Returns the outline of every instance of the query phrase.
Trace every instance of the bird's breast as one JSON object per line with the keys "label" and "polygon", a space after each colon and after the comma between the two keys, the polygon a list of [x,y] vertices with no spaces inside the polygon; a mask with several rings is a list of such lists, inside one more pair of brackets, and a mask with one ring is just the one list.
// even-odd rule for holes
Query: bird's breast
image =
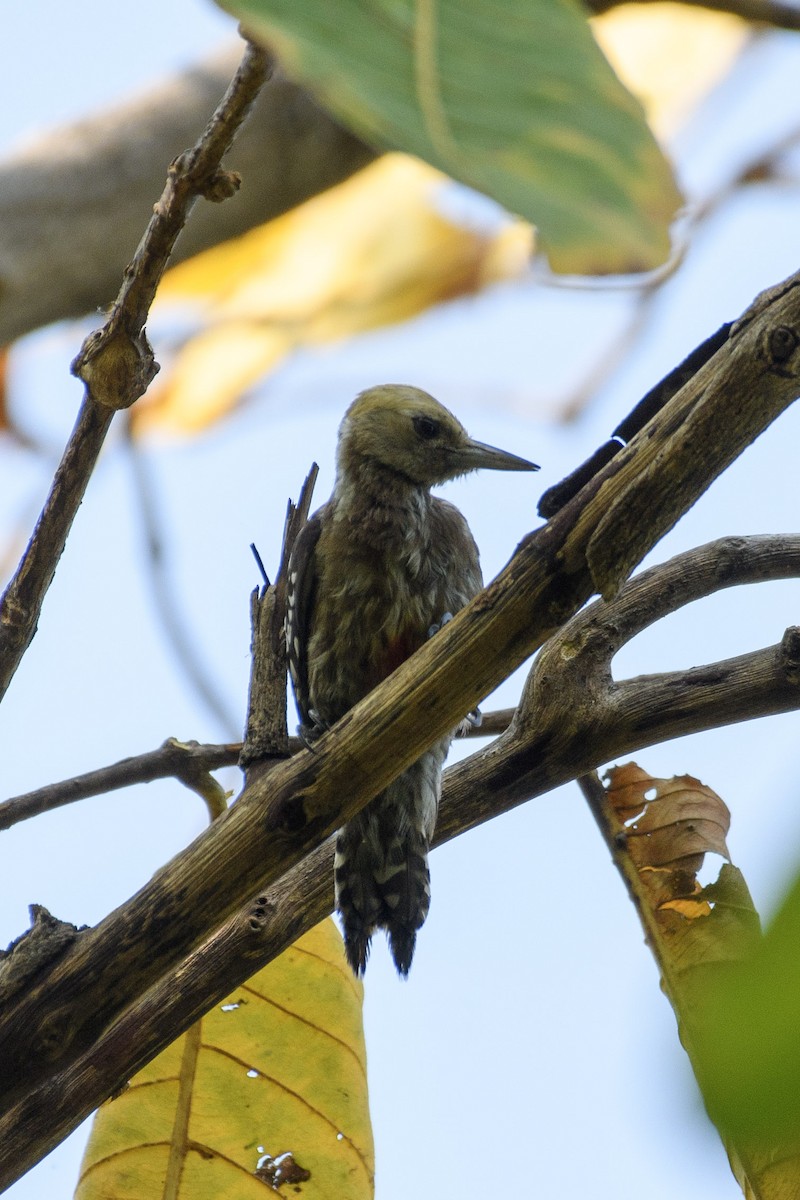
{"label": "bird's breast", "polygon": [[317,602],[309,667],[309,685],[313,705],[328,721],[334,720],[386,678],[426,642],[429,626],[437,619],[435,588],[415,586],[420,580],[409,579],[408,575],[384,569],[367,577],[352,563],[351,570],[340,574],[337,585],[321,589]]}

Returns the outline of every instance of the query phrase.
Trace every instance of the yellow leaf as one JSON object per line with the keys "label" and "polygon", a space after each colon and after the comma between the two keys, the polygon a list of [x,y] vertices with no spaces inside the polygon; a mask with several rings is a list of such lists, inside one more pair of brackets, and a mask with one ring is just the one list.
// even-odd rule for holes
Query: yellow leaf
{"label": "yellow leaf", "polygon": [[749,35],[749,23],[729,14],[672,3],[654,3],[646,5],[628,4],[620,5],[592,21],[594,33],[608,59],[621,79],[644,104],[651,126],[662,139],[674,133],[689,117],[697,105],[730,69]]}
{"label": "yellow leaf", "polygon": [[346,966],[336,925],[329,918],[233,993],[141,1071],[122,1094],[98,1110],[83,1163],[75,1200],[151,1200],[167,1196],[177,1200],[263,1200],[272,1194],[308,1200],[365,1200],[373,1196],[373,1149],[367,1102],[366,1063],[361,1016],[363,989]]}
{"label": "yellow leaf", "polygon": [[528,262],[533,239],[529,225],[509,219],[491,229],[470,227],[446,216],[441,201],[454,186],[444,175],[413,158],[391,153],[348,180],[273,221],[176,267],[164,278],[157,306],[192,305],[202,325],[132,413],[136,431],[155,426],[185,433],[202,429],[234,407],[244,393],[297,347],[335,341],[372,328],[405,320],[429,306],[523,272]]}

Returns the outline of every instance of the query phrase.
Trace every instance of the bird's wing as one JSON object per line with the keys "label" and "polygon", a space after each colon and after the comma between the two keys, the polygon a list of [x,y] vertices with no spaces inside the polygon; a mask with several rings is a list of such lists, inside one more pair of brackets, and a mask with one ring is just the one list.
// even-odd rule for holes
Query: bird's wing
{"label": "bird's wing", "polygon": [[310,724],[307,653],[317,589],[317,574],[316,549],[322,527],[321,513],[317,512],[303,528],[297,538],[289,561],[286,618],[285,626],[289,671],[296,704],[303,726]]}
{"label": "bird's wing", "polygon": [[435,545],[448,548],[448,557],[444,574],[449,594],[446,607],[454,613],[467,604],[483,588],[483,582],[478,548],[465,517],[453,504],[436,496],[432,503],[430,516]]}

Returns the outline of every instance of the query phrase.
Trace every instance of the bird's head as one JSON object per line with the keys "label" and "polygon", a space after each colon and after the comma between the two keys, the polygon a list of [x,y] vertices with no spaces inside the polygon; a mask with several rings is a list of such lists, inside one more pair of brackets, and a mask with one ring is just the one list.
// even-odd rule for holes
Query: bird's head
{"label": "bird's head", "polygon": [[417,485],[428,486],[442,483],[477,469],[492,469],[514,471],[530,471],[539,469],[536,465],[515,455],[473,440],[453,414],[426,392],[411,386],[388,384],[370,388],[360,394],[348,409],[340,426],[337,461],[340,476],[350,474],[365,464],[392,471]]}

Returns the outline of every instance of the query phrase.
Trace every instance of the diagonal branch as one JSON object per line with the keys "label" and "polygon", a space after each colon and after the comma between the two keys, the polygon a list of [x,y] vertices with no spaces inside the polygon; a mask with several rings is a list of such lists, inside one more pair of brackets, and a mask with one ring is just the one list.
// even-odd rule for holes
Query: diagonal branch
{"label": "diagonal branch", "polygon": [[[621,647],[645,628],[694,600],[731,586],[800,577],[800,536],[794,535],[723,538],[680,555],[635,577],[610,604],[598,600],[571,620],[540,652],[511,725],[497,742],[446,772],[446,798],[437,832],[445,839],[627,753],[689,733],[800,708],[800,631],[792,626],[777,645],[690,670],[661,673],[614,682],[610,664]],[[462,818],[465,805],[472,810],[468,822]]]}
{"label": "diagonal branch", "polygon": [[[637,559],[663,535],[732,460],[792,402],[800,389],[800,274],[760,296],[734,326],[726,343],[605,469],[545,526],[526,538],[502,573],[450,624],[320,739],[313,752],[299,753],[247,787],[236,804],[127,902],[75,942],[46,976],[8,998],[0,1030],[0,1051],[5,1059],[1,1093],[8,1116],[0,1125],[0,1184],[17,1176],[32,1160],[11,1132],[22,1127],[31,1097],[41,1085],[50,1097],[51,1138],[57,1139],[68,1129],[70,1117],[53,1117],[51,1084],[107,1033],[134,1001],[171,973],[257,892],[270,888],[460,718],[573,615],[599,587],[612,598]],[[522,761],[502,764],[507,782]]]}
{"label": "diagonal branch", "polygon": [[[736,676],[731,660],[701,669],[710,682],[699,686],[695,672],[678,672],[613,685],[609,665],[623,641],[676,608],[724,587],[761,580],[800,576],[800,537],[725,538],[682,555],[631,580],[612,603],[598,602],[571,620],[544,648],[536,660],[523,709],[511,731],[490,747],[446,772],[441,814],[434,841],[437,845],[517,804],[617,757],[618,753],[668,739],[675,732],[675,714],[692,708],[705,728],[800,706],[797,630],[792,635],[788,655],[786,643],[747,656],[749,671]],[[198,1017],[332,911],[333,841],[331,837],[273,886],[257,896],[134,1003],[87,1050],[12,1106],[0,1126],[11,1164],[32,1162]],[[647,689],[655,683],[672,698],[662,709],[648,706],[649,717],[634,744],[628,727],[614,725],[614,689]],[[516,773],[524,754],[530,769]],[[570,737],[558,736],[568,721]],[[587,689],[593,701],[584,704]]]}
{"label": "diagonal branch", "polygon": [[[0,832],[16,824],[72,803],[132,786],[171,777],[196,790],[197,777],[222,768],[240,764],[243,747],[242,743],[212,744],[188,743],[169,738],[158,748],[76,776],[50,784],[0,802]],[[505,732],[516,710],[507,708],[482,713],[481,726],[470,728],[460,735],[471,740],[493,736]],[[296,754],[306,747],[299,737],[288,737],[289,754]]]}
{"label": "diagonal branch", "polygon": [[[232,41],[216,54],[105,111],[50,130],[0,162],[0,262],[3,268],[0,295],[0,345],[56,320],[78,317],[106,306],[117,290],[120,276],[141,233],[142,221],[163,183],[164,165],[195,140],[241,58],[241,42]],[[182,237],[171,262],[181,261],[273,218],[348,177],[374,159],[377,153],[334,121],[303,89],[277,69],[264,86],[228,160],[248,183],[221,212],[200,208]]]}
{"label": "diagonal branch", "polygon": [[217,201],[234,194],[239,178],[220,170],[220,163],[269,72],[266,52],[248,44],[240,67],[197,144],[172,163],[166,185],[103,328],[87,338],[72,368],[87,386],[77,422],[53,481],[51,490],[19,566],[0,601],[0,699],[4,695],[23,656],[34,635],[42,605],[115,412],[130,405],[143,394],[158,369],[143,330],[154,295],[177,238],[200,194]]}

